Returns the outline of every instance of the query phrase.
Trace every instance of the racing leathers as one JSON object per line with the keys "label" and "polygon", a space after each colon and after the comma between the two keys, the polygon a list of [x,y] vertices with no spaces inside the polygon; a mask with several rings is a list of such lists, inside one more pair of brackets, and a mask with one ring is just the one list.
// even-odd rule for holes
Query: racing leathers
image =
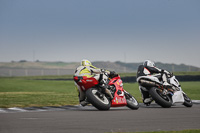
{"label": "racing leathers", "polygon": [[[170,86],[170,84],[168,82],[168,76],[170,73],[168,71],[161,69],[158,68],[154,66],[154,67],[147,66],[141,65],[138,68],[137,74],[137,78],[141,76],[147,76],[147,75],[151,76],[153,74],[158,74],[158,78],[163,81],[163,85],[166,86]],[[152,100],[150,96],[149,97],[149,92],[147,91],[142,90],[144,89],[139,88],[142,94],[143,100],[143,104],[144,102],[147,106],[148,105],[150,104]]]}
{"label": "racing leathers", "polygon": [[[85,77],[90,78],[92,77],[99,81],[100,82],[104,80],[102,79],[108,79],[108,77],[101,73],[105,72],[105,71],[104,69],[100,69],[95,67],[91,65],[89,66],[79,66],[76,70],[74,76],[87,76]],[[77,83],[74,84],[77,86],[79,93],[79,101],[82,106],[85,106],[86,105],[85,101],[86,103],[85,99],[86,100],[85,94],[81,89]],[[110,91],[109,91],[105,88],[106,93],[110,93]],[[107,70],[106,72],[109,76],[110,72],[108,71]]]}

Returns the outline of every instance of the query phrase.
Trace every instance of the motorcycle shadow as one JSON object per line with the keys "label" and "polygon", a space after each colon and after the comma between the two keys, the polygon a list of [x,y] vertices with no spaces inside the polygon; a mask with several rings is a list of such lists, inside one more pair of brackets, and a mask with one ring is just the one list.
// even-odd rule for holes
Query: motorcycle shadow
{"label": "motorcycle shadow", "polygon": [[[140,110],[140,108],[153,108],[151,109],[156,108],[164,109],[179,108],[187,108],[181,103],[177,103],[173,104],[170,108],[164,108],[157,104],[157,103],[154,102],[152,103],[148,106],[144,105],[146,104],[140,103],[139,104],[139,108],[138,110]],[[84,107],[80,105],[77,105],[76,107],[71,110],[78,111],[101,111],[97,109],[93,106],[91,105],[84,106]],[[121,107],[112,107],[108,110],[104,110],[107,111],[121,111],[125,110],[136,111],[136,110],[133,110],[125,106]]]}
{"label": "motorcycle shadow", "polygon": [[[79,109],[78,107],[76,111],[105,111],[103,110],[99,110],[95,108],[95,107],[91,105],[85,106],[84,107],[80,105],[79,104]],[[121,107],[112,107],[108,110],[104,110],[107,111],[119,111],[126,110],[135,111],[137,110],[133,110],[125,106]]]}
{"label": "motorcycle shadow", "polygon": [[152,103],[148,106],[142,103],[140,103],[140,108],[161,108],[165,109],[176,108],[187,108],[182,104],[184,103],[177,103],[173,104],[170,108],[164,108],[157,104],[157,103],[154,102]]}

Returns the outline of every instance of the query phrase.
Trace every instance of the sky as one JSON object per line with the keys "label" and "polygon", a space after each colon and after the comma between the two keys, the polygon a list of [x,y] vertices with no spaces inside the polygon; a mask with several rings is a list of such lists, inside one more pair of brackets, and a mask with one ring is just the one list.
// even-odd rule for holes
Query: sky
{"label": "sky", "polygon": [[131,62],[142,62],[148,59],[157,62],[183,64],[200,67],[200,0],[0,0],[0,62],[5,62],[25,60],[30,61],[51,61],[78,62],[83,59],[87,59],[91,61],[112,61],[110,62],[120,61],[128,63]]}

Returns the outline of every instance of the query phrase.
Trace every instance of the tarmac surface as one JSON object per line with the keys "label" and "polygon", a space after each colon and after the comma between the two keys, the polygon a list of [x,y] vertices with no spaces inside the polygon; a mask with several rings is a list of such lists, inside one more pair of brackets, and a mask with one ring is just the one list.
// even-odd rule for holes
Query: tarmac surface
{"label": "tarmac surface", "polygon": [[84,107],[78,106],[46,107],[39,108],[33,107],[20,109],[18,108],[0,109],[0,133],[86,133],[125,132],[153,131],[170,131],[190,129],[200,129],[200,104],[194,104],[192,108],[189,108],[179,104],[170,108],[162,108],[156,104],[151,104],[153,105],[147,107],[140,103],[140,108],[137,110],[132,110],[126,107],[112,108],[108,111],[100,111],[92,106],[88,106]]}

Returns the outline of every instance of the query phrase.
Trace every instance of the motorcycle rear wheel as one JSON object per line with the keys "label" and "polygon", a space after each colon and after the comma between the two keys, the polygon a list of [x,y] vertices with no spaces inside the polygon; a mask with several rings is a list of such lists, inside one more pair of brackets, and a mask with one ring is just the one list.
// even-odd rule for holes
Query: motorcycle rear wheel
{"label": "motorcycle rear wheel", "polygon": [[97,88],[91,88],[86,91],[87,100],[95,107],[100,110],[109,110],[111,105],[110,101],[109,100],[105,95],[100,92],[99,92]]}
{"label": "motorcycle rear wheel", "polygon": [[163,95],[158,88],[154,87],[152,87],[149,91],[149,92],[152,97],[154,101],[155,99],[155,102],[164,108],[170,108],[172,105],[172,99],[167,95]]}
{"label": "motorcycle rear wheel", "polygon": [[192,107],[193,105],[192,101],[187,95],[183,93],[184,101],[183,105],[187,107]]}

